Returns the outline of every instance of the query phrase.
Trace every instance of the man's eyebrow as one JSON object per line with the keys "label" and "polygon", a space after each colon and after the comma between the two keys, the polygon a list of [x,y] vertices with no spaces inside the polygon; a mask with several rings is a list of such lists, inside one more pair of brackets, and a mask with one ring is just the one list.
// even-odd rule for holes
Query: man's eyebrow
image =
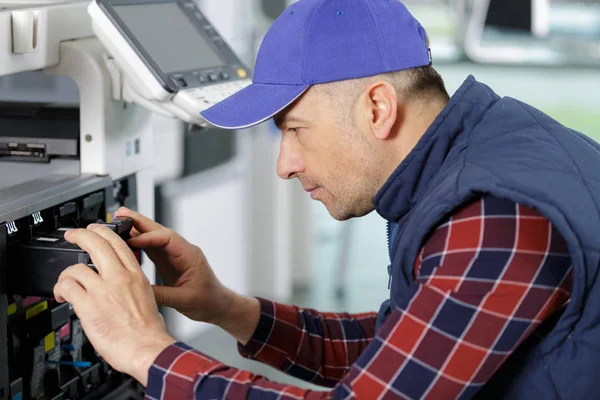
{"label": "man's eyebrow", "polygon": [[274,118],[274,120],[275,124],[278,129],[281,129],[284,124],[288,124],[292,122],[303,123],[301,124],[306,124],[310,123],[306,120],[292,115],[287,115],[283,117],[278,117]]}

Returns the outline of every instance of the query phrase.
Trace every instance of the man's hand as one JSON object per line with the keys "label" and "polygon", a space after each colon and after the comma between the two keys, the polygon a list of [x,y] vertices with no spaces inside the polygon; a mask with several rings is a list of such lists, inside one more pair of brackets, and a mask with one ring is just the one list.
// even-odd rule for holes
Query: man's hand
{"label": "man's hand", "polygon": [[104,226],[92,225],[86,229],[72,230],[65,234],[66,240],[77,245],[89,253],[98,273],[86,266],[80,264],[70,267],[62,273],[54,289],[54,294],[58,302],[70,302],[80,320],[83,328],[92,345],[113,368],[132,376],[145,386],[147,382],[149,368],[161,352],[176,341],[167,334],[164,321],[158,311],[149,281],[143,273],[134,255],[125,242],[115,233]]}
{"label": "man's hand", "polygon": [[214,273],[201,249],[191,244],[175,232],[140,214],[122,207],[115,214],[119,217],[129,217],[133,219],[134,227],[129,244],[133,247],[143,249],[154,263],[166,286],[154,286],[154,294],[158,304],[173,308],[193,320],[211,323],[219,326],[226,330],[240,342],[244,344],[250,339],[257,325],[260,314],[260,307],[257,299],[241,296],[223,286]]}

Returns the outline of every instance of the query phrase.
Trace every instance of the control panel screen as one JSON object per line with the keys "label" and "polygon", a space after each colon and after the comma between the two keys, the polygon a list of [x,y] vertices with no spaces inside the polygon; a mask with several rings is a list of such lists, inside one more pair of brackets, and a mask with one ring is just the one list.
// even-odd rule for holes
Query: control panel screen
{"label": "control panel screen", "polygon": [[222,66],[225,62],[208,38],[199,32],[177,3],[162,3],[150,4],[146,3],[138,5],[120,5],[114,6],[114,10],[144,49],[163,72],[167,74],[175,72]]}

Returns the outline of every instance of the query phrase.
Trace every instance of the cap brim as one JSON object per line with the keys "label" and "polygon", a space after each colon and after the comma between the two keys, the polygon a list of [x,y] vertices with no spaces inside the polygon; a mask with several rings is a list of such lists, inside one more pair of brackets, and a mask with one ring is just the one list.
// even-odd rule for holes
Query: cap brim
{"label": "cap brim", "polygon": [[260,84],[254,83],[201,113],[201,116],[207,120],[212,125],[225,129],[240,129],[249,128],[264,122],[271,118],[286,108],[302,95],[311,85],[292,85]]}

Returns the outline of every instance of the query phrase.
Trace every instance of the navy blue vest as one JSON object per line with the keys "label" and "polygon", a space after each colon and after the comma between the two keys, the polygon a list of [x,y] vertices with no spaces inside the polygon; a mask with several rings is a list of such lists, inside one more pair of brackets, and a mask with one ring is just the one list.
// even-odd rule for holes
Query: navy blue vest
{"label": "navy blue vest", "polygon": [[[545,339],[532,345],[524,342],[495,375],[475,396],[480,398],[531,399],[585,399],[600,398],[600,285],[598,277],[600,259],[600,145],[583,135],[565,127],[538,110],[511,98],[501,98],[488,87],[469,76],[416,146],[377,194],[375,204],[377,212],[390,222],[391,291],[389,300],[384,303],[380,311],[378,327],[384,322],[391,307],[405,307],[415,291],[413,268],[420,249],[431,230],[457,207],[485,193],[511,200],[536,209],[552,222],[567,242],[574,267],[573,286],[570,304]],[[463,397],[472,397],[476,393],[470,392]]]}

